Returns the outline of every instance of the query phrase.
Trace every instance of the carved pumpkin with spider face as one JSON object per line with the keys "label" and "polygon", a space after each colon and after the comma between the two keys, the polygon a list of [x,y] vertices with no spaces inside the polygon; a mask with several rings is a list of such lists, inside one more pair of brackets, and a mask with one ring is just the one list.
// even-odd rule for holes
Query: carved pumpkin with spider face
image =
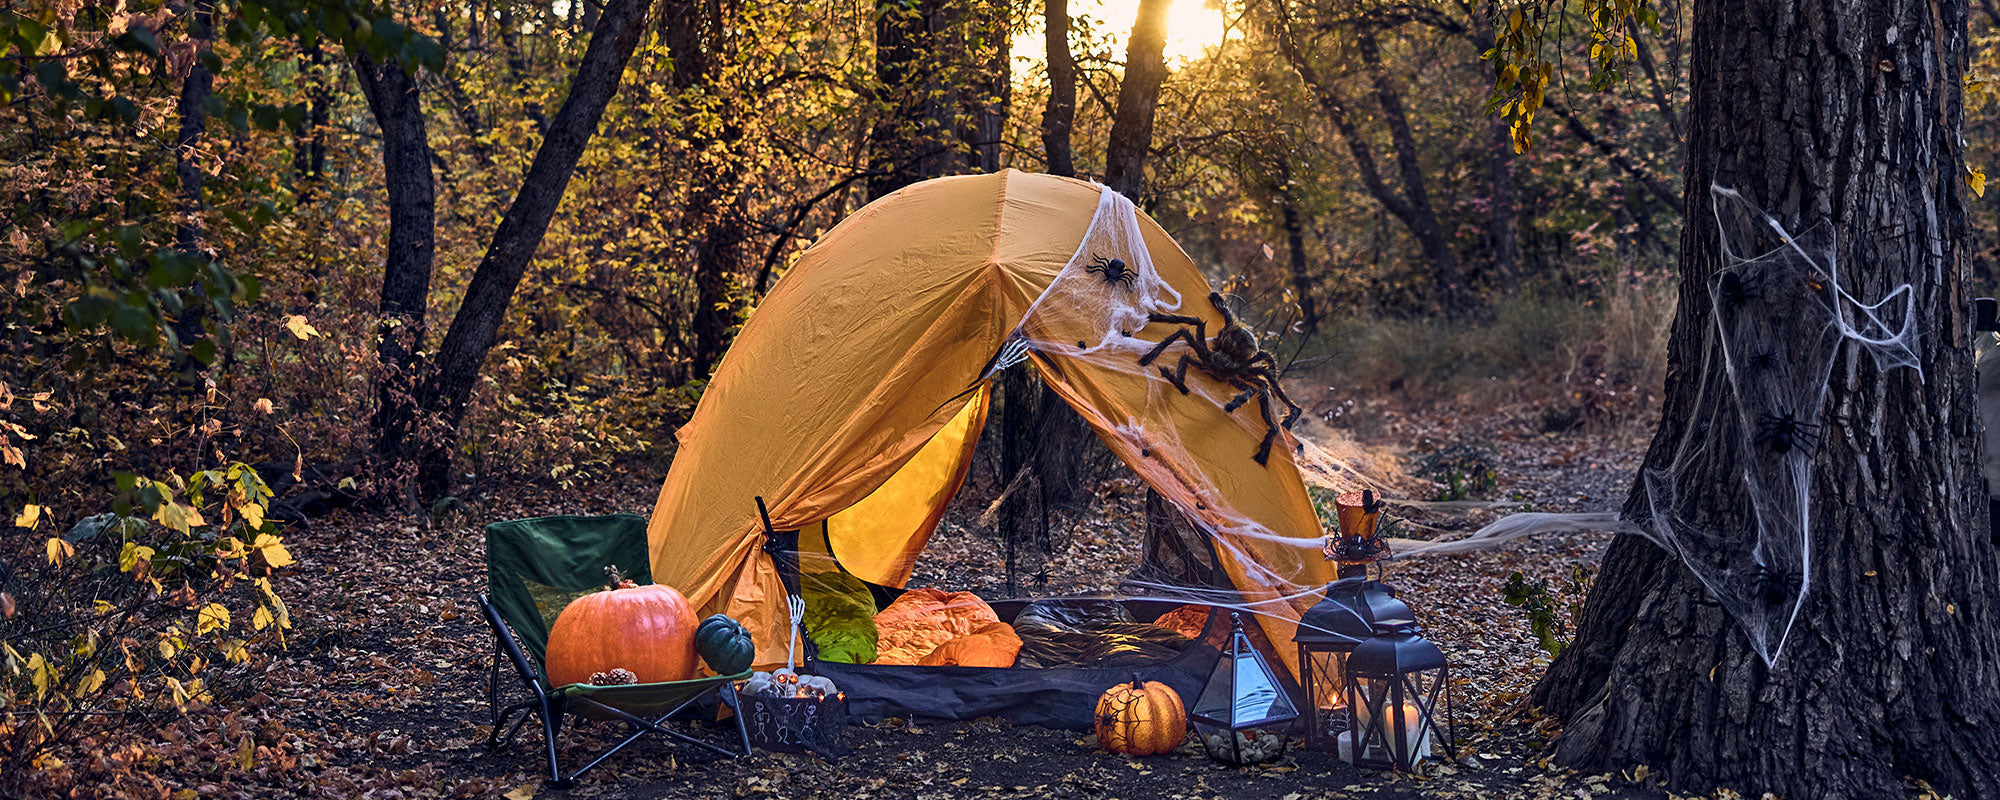
{"label": "carved pumpkin with spider face", "polygon": [[1186,712],[1179,695],[1166,684],[1154,681],[1141,682],[1136,675],[1132,681],[1113,686],[1100,696],[1095,713],[1095,732],[1099,745],[1107,751],[1136,756],[1158,755],[1173,751],[1185,740],[1187,729]]}

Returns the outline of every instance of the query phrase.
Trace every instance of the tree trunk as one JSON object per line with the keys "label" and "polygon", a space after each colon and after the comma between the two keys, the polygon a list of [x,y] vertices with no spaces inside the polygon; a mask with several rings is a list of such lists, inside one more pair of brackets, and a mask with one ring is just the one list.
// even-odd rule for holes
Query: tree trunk
{"label": "tree trunk", "polygon": [[1449,312],[1478,306],[1478,300],[1472,293],[1428,195],[1427,183],[1410,122],[1399,92],[1383,66],[1375,33],[1365,26],[1357,30],[1357,53],[1368,72],[1391,137],[1402,185],[1402,198],[1409,211],[1408,224],[1432,268],[1434,287],[1440,305]]}
{"label": "tree trunk", "polygon": [[[696,298],[690,326],[696,340],[690,356],[690,378],[707,380],[727,348],[738,313],[731,296],[744,261],[745,219],[737,207],[742,159],[730,149],[742,138],[736,109],[726,103],[714,111],[722,118],[713,135],[695,129],[685,141],[694,163],[715,169],[692,180],[684,224],[694,240]],[[727,5],[716,0],[677,0],[667,5],[665,40],[674,65],[672,85],[680,97],[713,93],[717,62],[729,25]]]}
{"label": "tree trunk", "polygon": [[971,87],[965,110],[967,123],[960,137],[966,149],[968,169],[979,172],[994,172],[1001,168],[1002,141],[1011,101],[1011,48],[1009,24],[1009,3],[1005,0],[985,0],[974,5],[973,20],[965,27],[966,60],[968,64],[979,64],[984,68],[975,73],[984,78]]}
{"label": "tree trunk", "polygon": [[436,367],[419,387],[417,399],[426,415],[436,416],[439,435],[396,442],[398,460],[417,462],[419,495],[435,498],[447,492],[457,431],[484,361],[491,348],[510,301],[556,211],[575,166],[621,80],[624,68],[641,37],[651,0],[611,0],[600,19],[559,111],[550,121],[546,135],[515,198],[499,224],[467,288],[465,297],[438,351]]}
{"label": "tree trunk", "polygon": [[[206,62],[211,51],[213,4],[210,0],[196,0],[192,5],[190,32],[195,49],[177,104],[179,128],[175,142],[178,219],[175,232],[175,250],[206,262],[202,249],[204,228],[201,215],[204,209],[202,150],[209,146],[205,140],[206,104],[212,95],[214,78]],[[184,347],[203,336],[202,323],[205,302],[187,303],[175,320],[174,335]],[[198,296],[203,294],[197,279],[195,289]]]}
{"label": "tree trunk", "polygon": [[1388,186],[1376,164],[1372,147],[1356,125],[1335,85],[1322,79],[1298,41],[1287,2],[1278,2],[1273,33],[1280,51],[1346,143],[1364,187],[1389,214],[1397,218],[1417,242],[1431,268],[1436,297],[1441,306],[1451,310],[1475,307],[1478,302],[1466,285],[1461,270],[1424,191],[1421,168],[1399,95],[1382,70],[1372,34],[1366,34],[1363,54],[1374,80],[1378,100],[1391,120],[1403,188],[1399,191]]}
{"label": "tree trunk", "polygon": [[1073,148],[1071,135],[1076,111],[1076,70],[1074,58],[1069,48],[1068,35],[1070,23],[1067,0],[1045,0],[1045,40],[1047,76],[1050,82],[1050,95],[1043,119],[1042,137],[1047,158],[1048,174],[1069,177],[1075,176]]}
{"label": "tree trunk", "polygon": [[949,174],[960,161],[956,156],[954,117],[957,100],[956,88],[942,84],[951,55],[945,33],[959,21],[951,0],[878,0],[876,27],[876,73],[883,103],[887,107],[869,133],[870,169],[869,190],[871,198],[879,198],[912,183]]}
{"label": "tree trunk", "polygon": [[1143,169],[1151,139],[1160,88],[1167,73],[1163,58],[1170,0],[1140,0],[1129,40],[1123,77],[1120,82],[1117,107],[1107,145],[1105,184],[1139,204],[1144,186]]}
{"label": "tree trunk", "polygon": [[[1871,798],[1907,795],[1906,777],[1961,797],[2000,796],[1999,634],[1995,614],[2000,567],[1982,532],[1971,358],[1965,315],[1967,226],[1959,182],[1966,4],[1911,0],[1743,1],[1696,4],[1681,290],[1670,346],[1667,401],[1645,465],[1664,469],[1688,429],[1733,425],[1736,409],[1721,370],[1703,368],[1714,320],[1707,280],[1720,266],[1719,226],[1709,207],[1710,182],[1737,188],[1795,232],[1825,223],[1837,235],[1842,287],[1871,302],[1907,282],[1915,291],[1920,370],[1882,370],[1847,346],[1834,363],[1811,488],[1811,585],[1778,662],[1767,669],[1742,631],[1684,565],[1648,542],[1626,535],[1611,546],[1580,621],[1577,638],[1536,688],[1535,700],[1565,723],[1555,754],[1564,765],[1591,770],[1646,764],[1678,791],[1708,792],[1719,786],[1797,798]],[[1726,459],[1699,456],[1679,470],[1709,516],[1728,516],[1744,501],[1743,473]],[[1626,515],[1643,521],[1649,513],[1643,481],[1627,500]]]}
{"label": "tree trunk", "polygon": [[1321,315],[1314,298],[1315,283],[1311,274],[1304,239],[1304,225],[1297,198],[1292,188],[1290,153],[1277,155],[1277,192],[1287,244],[1289,270],[1305,338],[1309,339],[1316,328]]}
{"label": "tree trunk", "polygon": [[[352,59],[359,82],[382,136],[385,182],[390,218],[382,287],[378,302],[375,455],[391,462],[402,462],[414,438],[436,436],[435,430],[418,434],[422,418],[417,392],[425,367],[419,355],[425,340],[427,302],[435,250],[435,193],[424,117],[417,83],[399,62],[392,61],[378,65],[362,54]],[[391,470],[400,469],[406,474],[389,474],[388,483],[405,487],[414,476],[412,465],[403,462]]]}

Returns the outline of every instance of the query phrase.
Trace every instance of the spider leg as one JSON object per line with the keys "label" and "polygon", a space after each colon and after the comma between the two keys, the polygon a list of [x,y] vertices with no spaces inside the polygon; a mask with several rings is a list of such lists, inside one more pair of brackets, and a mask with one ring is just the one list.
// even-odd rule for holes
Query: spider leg
{"label": "spider leg", "polygon": [[1238,394],[1223,407],[1224,412],[1232,412],[1241,406],[1251,398],[1259,391],[1260,387],[1253,385],[1245,385],[1239,384],[1239,386],[1246,386],[1241,393]]}
{"label": "spider leg", "polygon": [[1266,465],[1273,444],[1279,435],[1278,423],[1273,413],[1268,391],[1259,391],[1257,395],[1259,399],[1262,418],[1267,425],[1267,431],[1257,452],[1253,457],[1255,461],[1261,465]]}
{"label": "spider leg", "polygon": [[1274,364],[1265,371],[1264,376],[1271,392],[1275,394],[1289,409],[1282,426],[1288,430],[1293,426],[1304,410],[1294,401],[1290,398],[1283,388]]}
{"label": "spider leg", "polygon": [[1233,315],[1225,304],[1223,296],[1218,292],[1211,292],[1208,297],[1212,305],[1217,309],[1221,316],[1225,327],[1231,327],[1236,325]]}
{"label": "spider leg", "polygon": [[1162,340],[1138,360],[1138,364],[1143,367],[1148,365],[1157,358],[1176,341],[1186,340],[1190,346],[1200,352],[1205,353],[1206,347],[1185,328],[1179,328]]}
{"label": "spider leg", "polygon": [[1178,361],[1177,368],[1173,370],[1163,367],[1158,368],[1160,374],[1164,377],[1183,394],[1188,394],[1189,390],[1185,382],[1185,378],[1188,367],[1194,358],[1187,354],[1183,354]]}

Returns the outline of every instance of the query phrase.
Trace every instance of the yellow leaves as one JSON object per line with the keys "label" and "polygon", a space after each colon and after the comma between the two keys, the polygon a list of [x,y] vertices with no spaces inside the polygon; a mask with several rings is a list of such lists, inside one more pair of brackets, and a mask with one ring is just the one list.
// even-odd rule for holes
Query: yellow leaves
{"label": "yellow leaves", "polygon": [[210,603],[198,611],[195,631],[196,635],[204,635],[217,630],[225,630],[229,627],[231,620],[229,609],[218,603]]}
{"label": "yellow leaves", "polygon": [[178,708],[185,710],[186,705],[191,702],[205,702],[207,698],[207,693],[200,678],[190,678],[185,684],[172,676],[164,678],[164,682],[167,686],[171,702]]}
{"label": "yellow leaves", "polygon": [[287,315],[284,327],[298,339],[303,341],[322,334],[308,322],[303,315]]}
{"label": "yellow leaves", "polygon": [[154,521],[183,534],[189,534],[193,527],[207,525],[206,521],[196,508],[168,498],[159,507],[154,516]]}
{"label": "yellow leaves", "polygon": [[26,504],[14,522],[15,527],[31,529],[36,526],[41,517],[45,507],[32,503]]}
{"label": "yellow leaves", "polygon": [[532,800],[536,792],[536,784],[529,783],[518,786],[502,795],[503,800]]}
{"label": "yellow leaves", "polygon": [[40,653],[32,653],[27,661],[26,668],[30,675],[30,680],[35,689],[36,697],[38,701],[44,698],[55,676],[54,669],[47,659]]}
{"label": "yellow leaves", "polygon": [[269,415],[274,413],[274,406],[272,401],[268,398],[260,398],[253,403],[252,410],[262,415]]}
{"label": "yellow leaves", "polygon": [[252,625],[254,629],[260,631],[265,629],[275,621],[275,617],[267,606],[259,606],[253,614]]}
{"label": "yellow leaves", "polygon": [[281,537],[266,533],[259,533],[250,547],[260,555],[266,564],[272,568],[280,568],[293,565],[296,561],[281,541]]}
{"label": "yellow leaves", "polygon": [[1983,198],[1986,181],[1986,177],[1982,168],[1966,165],[1965,181],[1972,192],[1978,197]]}
{"label": "yellow leaves", "polygon": [[244,664],[249,663],[249,655],[246,644],[243,640],[231,638],[220,643],[219,648],[225,659],[233,663]]}
{"label": "yellow leaves", "polygon": [[[121,572],[134,572],[136,568],[141,571],[135,573],[135,580],[143,578],[150,573],[151,560],[155,554],[155,550],[148,546],[140,545],[135,542],[126,542],[121,549],[119,563]],[[141,564],[146,565],[141,569]]]}
{"label": "yellow leaves", "polygon": [[242,516],[246,526],[252,529],[261,528],[264,523],[265,508],[261,504],[253,503],[244,503],[237,508]]}
{"label": "yellow leaves", "polygon": [[246,771],[251,769],[255,762],[255,742],[252,737],[244,736],[240,743],[234,761],[237,767]]}
{"label": "yellow leaves", "polygon": [[46,545],[46,552],[48,560],[51,565],[60,566],[65,560],[74,556],[75,548],[73,544],[59,537],[50,537]]}
{"label": "yellow leaves", "polygon": [[175,638],[170,637],[161,639],[157,644],[156,649],[162,659],[172,659],[178,651]]}
{"label": "yellow leaves", "polygon": [[106,683],[108,676],[102,669],[92,669],[89,673],[85,674],[78,682],[76,693],[80,695],[87,695],[95,693]]}

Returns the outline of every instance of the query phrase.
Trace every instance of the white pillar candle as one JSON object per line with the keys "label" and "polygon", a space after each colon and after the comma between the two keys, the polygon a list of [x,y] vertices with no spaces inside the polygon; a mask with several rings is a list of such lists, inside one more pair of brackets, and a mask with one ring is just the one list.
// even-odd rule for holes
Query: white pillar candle
{"label": "white pillar candle", "polygon": [[[1422,710],[1414,703],[1405,702],[1399,708],[1403,727],[1404,743],[1408,749],[1412,763],[1430,755],[1430,740],[1428,728],[1423,724]],[[1372,722],[1372,708],[1365,704],[1355,707],[1357,722],[1361,730],[1367,730]],[[1382,734],[1386,739],[1395,735],[1395,719],[1385,720]],[[1351,748],[1351,738],[1341,746]],[[1351,757],[1343,756],[1351,761]]]}

